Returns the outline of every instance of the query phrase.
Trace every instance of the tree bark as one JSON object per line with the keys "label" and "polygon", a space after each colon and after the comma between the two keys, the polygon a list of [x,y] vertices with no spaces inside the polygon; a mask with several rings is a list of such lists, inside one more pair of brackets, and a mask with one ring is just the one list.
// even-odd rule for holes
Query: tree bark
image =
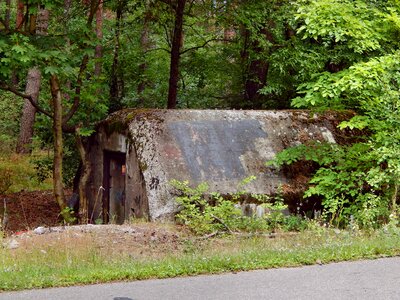
{"label": "tree bark", "polygon": [[[31,153],[31,144],[33,133],[33,127],[35,119],[36,110],[28,100],[25,100],[20,123],[20,130],[19,137],[16,150],[17,153]],[[28,71],[26,88],[24,93],[31,96],[35,103],[38,103],[40,86],[41,80],[41,74],[40,70],[36,66]],[[49,11],[43,9],[39,11],[37,18],[31,18],[31,22],[35,21],[35,25],[31,25],[31,30],[38,35],[46,35],[47,33],[49,16]]]}
{"label": "tree bark", "polygon": [[67,212],[65,211],[66,205],[64,194],[63,185],[63,174],[62,170],[63,162],[63,146],[62,123],[62,96],[57,76],[52,75],[50,79],[50,84],[52,99],[52,104],[54,116],[53,117],[54,150],[53,173],[53,178],[54,196],[56,201],[61,209],[61,213],[66,220],[65,215]]}
{"label": "tree bark", "polygon": [[75,135],[76,143],[80,156],[82,164],[82,169],[80,174],[79,187],[79,215],[80,223],[88,223],[88,203],[85,191],[91,170],[90,163],[87,158],[87,153],[84,145],[82,141],[82,138],[79,131],[81,127],[77,127]]}
{"label": "tree bark", "polygon": [[247,77],[245,84],[245,98],[251,105],[252,108],[261,108],[260,106],[259,99],[261,95],[257,92],[261,89],[266,85],[268,71],[269,67],[269,63],[265,61],[261,60],[254,60],[250,62]]}
{"label": "tree bark", "polygon": [[[36,109],[32,105],[29,100],[25,99],[20,124],[20,129],[19,136],[17,144],[16,153],[30,153],[31,151],[30,145],[31,145],[33,133],[33,127],[35,119]],[[39,102],[38,101],[41,78],[41,71],[36,67],[28,71],[27,79],[27,83],[25,91],[25,94],[30,95],[35,103]]]}
{"label": "tree bark", "polygon": [[[256,59],[251,59],[250,52],[256,53],[260,53],[264,51],[260,46],[258,41],[250,41],[250,33],[248,29],[244,28],[242,31],[242,35],[245,41],[243,50],[241,54],[241,57],[246,67],[244,77],[245,77],[244,86],[244,100],[246,100],[246,105],[239,108],[254,109],[261,109],[263,102],[263,96],[259,94],[260,90],[267,85],[267,79],[269,67],[269,62],[264,60]],[[259,33],[260,35],[265,36],[266,39],[272,42],[273,40],[272,35],[265,29],[261,29]]]}
{"label": "tree bark", "polygon": [[114,53],[113,59],[113,63],[111,68],[110,89],[110,104],[109,111],[110,113],[118,110],[122,108],[121,100],[124,94],[124,81],[123,77],[121,73],[119,61],[120,37],[123,7],[123,1],[119,1],[118,6],[116,12],[116,25]]}
{"label": "tree bark", "polygon": [[8,30],[10,29],[10,25],[11,9],[11,0],[6,0],[6,9],[5,14],[4,25],[7,31]]}
{"label": "tree bark", "polygon": [[143,61],[139,66],[139,71],[140,81],[138,85],[137,91],[139,98],[139,105],[143,105],[144,100],[142,96],[142,94],[147,86],[147,82],[145,78],[145,73],[148,67],[147,63],[145,59],[145,53],[149,50],[150,46],[150,42],[149,38],[150,28],[149,26],[150,20],[151,15],[149,11],[146,11],[144,17],[143,22],[143,26],[140,39],[140,46],[143,57]]}
{"label": "tree bark", "polygon": [[17,30],[21,30],[24,23],[24,5],[23,1],[19,0],[18,0],[17,5],[17,11],[16,22],[16,26]]}
{"label": "tree bark", "polygon": [[97,38],[98,38],[99,44],[96,45],[95,50],[95,67],[94,74],[97,78],[101,75],[102,67],[102,61],[101,63],[102,55],[102,48],[101,41],[103,38],[103,29],[102,31],[103,25],[103,0],[100,0],[97,8],[96,15],[96,26],[95,30]]}
{"label": "tree bark", "polygon": [[170,71],[168,99],[167,108],[172,109],[176,108],[179,76],[180,51],[182,46],[183,34],[183,21],[184,11],[186,0],[178,0],[176,9],[175,14],[175,21],[171,53]]}

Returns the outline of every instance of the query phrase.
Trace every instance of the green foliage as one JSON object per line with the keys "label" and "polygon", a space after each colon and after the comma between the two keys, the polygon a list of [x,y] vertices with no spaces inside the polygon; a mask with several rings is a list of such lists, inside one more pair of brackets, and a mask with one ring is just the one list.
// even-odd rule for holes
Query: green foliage
{"label": "green foliage", "polygon": [[[388,221],[391,215],[396,216],[400,175],[400,118],[398,113],[400,94],[400,9],[398,1],[353,0],[339,0],[263,1],[250,0],[237,2],[227,1],[195,1],[186,6],[184,21],[185,36],[181,54],[178,108],[287,108],[290,101],[295,108],[332,109],[354,109],[359,115],[339,125],[341,129],[358,129],[369,133],[354,145],[308,144],[281,153],[275,162],[279,165],[292,163],[299,160],[311,161],[320,167],[315,174],[304,197],[322,199],[326,221],[345,226],[351,215],[360,227],[378,226]],[[10,83],[19,78],[17,89],[22,92],[26,83],[24,79],[30,67],[38,67],[42,72],[39,105],[52,114],[51,95],[48,84],[51,75],[57,74],[62,90],[64,115],[74,106],[73,99],[80,98],[78,108],[67,127],[82,123],[81,136],[85,137],[93,133],[94,124],[114,108],[131,107],[163,108],[166,104],[174,14],[174,8],[164,1],[111,1],[103,3],[106,9],[113,12],[122,4],[122,18],[117,21],[111,12],[103,23],[103,41],[98,39],[91,25],[87,26],[88,6],[83,2],[74,2],[68,11],[60,1],[37,0],[29,2],[29,15],[37,13],[37,6],[51,9],[47,35],[38,35],[25,32],[26,28],[5,28],[5,24],[0,25],[0,83]],[[191,209],[182,222],[192,223],[205,233],[213,229],[280,227],[289,219],[270,215],[271,222],[266,225],[260,220],[254,221],[237,216],[232,204],[217,194],[210,195],[208,201],[203,197],[205,186],[190,190],[188,186],[180,186],[187,198],[181,204]],[[0,92],[0,152],[12,152],[18,132],[18,121],[23,101],[17,100],[7,92]],[[78,165],[76,153],[68,137],[65,149],[64,181],[69,185]],[[42,115],[36,118],[35,137],[44,145],[52,144],[52,123]],[[107,99],[109,81],[118,72],[121,103],[110,103]],[[52,159],[43,157],[35,162],[39,179],[43,180],[51,175]],[[256,101],[246,99],[246,82],[258,86]],[[103,47],[103,58],[94,60],[94,50],[100,43]],[[101,61],[103,68],[102,76],[94,76],[95,62]],[[251,195],[262,203],[276,201],[263,195]],[[88,67],[80,74],[82,60],[87,54],[89,58]],[[239,201],[246,191],[241,191],[231,196],[234,201]],[[1,1],[0,12],[4,15],[7,5]],[[13,3],[11,17],[14,25],[16,8]],[[117,70],[113,70],[114,60],[118,60]],[[141,37],[148,37],[145,46]]]}
{"label": "green foliage", "polygon": [[[0,156],[0,171],[1,177],[6,176],[1,179],[0,177],[0,185],[4,186],[9,188],[5,191],[8,193],[20,192],[22,190],[26,191],[39,190],[47,190],[51,189],[51,180],[47,180],[43,182],[38,182],[36,178],[36,173],[33,165],[31,162],[31,157],[23,155],[6,155],[4,154]],[[37,157],[44,156],[42,153],[34,153],[33,156]]]}
{"label": "green foliage", "polygon": [[65,223],[66,224],[72,224],[76,223],[77,219],[75,216],[75,213],[72,208],[68,207],[66,207],[60,212],[60,216],[62,216],[63,220]]}
{"label": "green foliage", "polygon": [[379,17],[382,12],[371,2],[365,1],[337,0],[316,0],[312,1],[301,1],[296,18],[298,20],[304,21],[304,25],[298,28],[298,32],[303,34],[303,40],[309,37],[321,42],[326,46],[340,46],[344,44],[356,53],[361,53],[378,50],[386,40],[382,32],[388,27],[387,20]]}
{"label": "green foliage", "polygon": [[[177,215],[178,221],[186,225],[197,234],[209,233],[215,231],[230,231],[234,221],[234,219],[240,215],[240,211],[235,207],[233,202],[225,199],[220,195],[215,193],[210,195],[210,199],[206,199],[204,196],[208,190],[208,186],[205,182],[194,188],[189,187],[189,183],[187,181],[181,182],[174,180],[170,182],[174,187],[183,193],[183,195],[176,198],[177,203],[182,206],[182,210]],[[210,205],[209,201],[215,202],[214,206]]]}
{"label": "green foliage", "polygon": [[37,158],[32,160],[33,165],[36,172],[36,177],[39,182],[43,182],[47,179],[52,177],[53,162],[52,157],[48,156],[44,156],[44,157]]}
{"label": "green foliage", "polygon": [[[278,166],[292,163],[296,161],[314,161],[319,167],[309,183],[309,189],[304,193],[304,198],[321,198],[323,207],[323,216],[331,225],[344,226],[350,223],[351,215],[361,227],[377,227],[386,222],[390,213],[389,197],[390,189],[382,182],[385,170],[373,157],[368,143],[358,143],[347,146],[341,146],[334,144],[325,144],[316,143],[309,145],[301,145],[297,147],[288,149],[278,154],[274,162]],[[380,183],[376,184],[379,175]]]}
{"label": "green foliage", "polygon": [[[307,222],[300,217],[284,215],[284,211],[287,211],[287,207],[279,197],[275,199],[265,195],[250,195],[255,199],[261,200],[263,202],[262,206],[266,209],[266,214],[262,217],[252,216],[248,217],[242,215],[241,207],[236,205],[243,195],[249,194],[244,191],[240,191],[229,196],[230,200],[217,193],[208,193],[208,184],[202,183],[194,188],[190,187],[187,181],[181,182],[173,179],[170,184],[182,194],[175,198],[181,209],[176,216],[178,221],[187,226],[196,234],[203,234],[221,232],[231,233],[234,231],[257,232],[284,230],[298,231],[303,230],[307,227]],[[250,181],[255,180],[253,176],[245,179],[240,186],[241,188]],[[275,201],[268,203],[266,201]]]}
{"label": "green foliage", "polygon": [[9,169],[0,169],[0,195],[5,194],[11,186],[12,184],[12,171]]}
{"label": "green foliage", "polygon": [[[63,181],[66,187],[72,187],[74,178],[76,174],[79,164],[80,160],[76,150],[70,140],[64,147],[64,152],[63,175]],[[36,172],[35,176],[38,182],[42,183],[46,180],[52,178],[53,166],[53,157],[49,155],[45,155],[47,156],[33,157],[31,160],[32,163]]]}
{"label": "green foliage", "polygon": [[281,227],[286,231],[292,232],[295,231],[300,231],[300,232],[310,228],[310,221],[305,219],[300,216],[292,215],[288,215],[290,216],[286,216],[283,219]]}
{"label": "green foliage", "polygon": [[[2,262],[0,269],[0,289],[3,291],[90,284],[128,280],[141,280],[153,278],[168,278],[192,275],[209,274],[306,265],[361,259],[395,256],[400,255],[400,236],[398,231],[363,233],[354,234],[350,231],[335,232],[319,227],[320,232],[317,236],[314,231],[307,231],[294,235],[271,239],[264,236],[258,237],[226,237],[204,240],[185,235],[181,232],[177,233],[178,241],[169,247],[164,243],[151,243],[151,252],[148,245],[137,243],[131,251],[115,251],[116,244],[104,242],[103,247],[97,246],[99,241],[94,232],[84,236],[81,231],[79,236],[71,236],[71,232],[58,234],[61,238],[35,244],[29,243],[28,248],[21,247],[17,251],[0,247],[0,255]],[[154,232],[154,224],[151,228]]]}
{"label": "green foliage", "polygon": [[289,149],[278,155],[275,161],[277,165],[290,164],[299,160],[312,161],[319,166],[304,197],[321,199],[324,210],[323,215],[329,223],[341,226],[346,226],[352,223],[364,228],[377,227],[389,222],[390,215],[397,215],[397,203],[400,174],[399,162],[400,148],[400,118],[398,112],[400,94],[399,90],[400,82],[399,45],[397,37],[399,32],[399,6],[394,0],[379,4],[374,1],[356,1],[339,0],[335,1],[301,1],[298,11],[297,20],[301,25],[297,32],[305,39],[312,39],[322,43],[325,48],[338,53],[342,53],[334,63],[339,67],[333,72],[322,72],[314,74],[313,79],[300,85],[297,90],[302,96],[294,99],[292,103],[295,107],[326,109],[338,108],[343,109],[354,109],[359,114],[351,119],[340,124],[338,128],[363,130],[368,134],[352,145],[342,145],[313,143]]}
{"label": "green foliage", "polygon": [[16,138],[18,134],[19,130],[19,120],[23,102],[17,97],[12,95],[12,94],[0,91],[0,111],[2,112],[0,115],[0,153],[10,153],[15,150],[16,142]]}

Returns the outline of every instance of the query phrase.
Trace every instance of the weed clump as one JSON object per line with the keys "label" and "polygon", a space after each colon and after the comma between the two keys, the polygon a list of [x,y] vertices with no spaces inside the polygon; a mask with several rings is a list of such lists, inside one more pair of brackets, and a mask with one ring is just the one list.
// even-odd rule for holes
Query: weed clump
{"label": "weed clump", "polygon": [[[176,201],[180,206],[180,211],[176,216],[177,222],[185,225],[194,233],[199,235],[204,234],[231,233],[246,232],[250,233],[265,232],[274,232],[278,230],[289,231],[300,231],[307,228],[307,222],[303,217],[287,214],[288,210],[279,194],[275,198],[264,195],[252,195],[250,197],[263,204],[257,206],[253,204],[258,210],[247,213],[242,210],[244,204],[241,200],[246,193],[245,191],[240,191],[234,194],[229,195],[229,199],[218,193],[213,192],[208,193],[208,183],[202,183],[194,188],[190,187],[187,181],[182,182],[174,180],[170,183],[179,191],[180,196],[176,197]],[[254,178],[244,179],[244,183],[252,180]]]}

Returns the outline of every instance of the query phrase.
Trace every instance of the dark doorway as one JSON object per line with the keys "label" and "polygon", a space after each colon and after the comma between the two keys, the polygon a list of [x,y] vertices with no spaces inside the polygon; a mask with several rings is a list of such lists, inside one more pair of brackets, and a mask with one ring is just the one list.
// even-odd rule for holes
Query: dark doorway
{"label": "dark doorway", "polygon": [[105,190],[103,200],[103,223],[110,223],[122,224],[125,220],[125,187],[126,165],[126,153],[104,151],[104,168],[103,185]]}

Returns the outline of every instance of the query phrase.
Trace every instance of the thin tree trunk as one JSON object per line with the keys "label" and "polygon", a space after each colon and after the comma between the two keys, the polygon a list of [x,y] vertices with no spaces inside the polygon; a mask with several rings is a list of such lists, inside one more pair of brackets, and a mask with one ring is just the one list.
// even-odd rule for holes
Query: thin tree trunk
{"label": "thin tree trunk", "polygon": [[95,67],[94,74],[97,78],[101,75],[102,67],[102,61],[101,63],[102,55],[102,48],[101,41],[103,38],[103,33],[102,29],[103,25],[103,0],[100,0],[99,3],[96,13],[96,27],[95,32],[96,30],[96,35],[100,43],[96,45],[95,50]]}
{"label": "thin tree trunk", "polygon": [[[33,127],[35,119],[36,110],[28,100],[25,100],[22,112],[22,115],[20,123],[20,131],[16,151],[18,153],[30,153],[31,151],[30,145],[31,145],[33,133]],[[38,101],[40,87],[41,77],[41,71],[36,67],[28,71],[27,79],[27,83],[25,91],[25,94],[31,95],[33,100],[37,103]]]}
{"label": "thin tree trunk", "polygon": [[10,25],[11,9],[11,0],[6,0],[6,9],[4,23],[6,30],[9,30],[10,29]]}
{"label": "thin tree trunk", "polygon": [[123,2],[119,0],[118,6],[116,12],[116,23],[115,42],[113,62],[111,69],[110,90],[110,103],[109,112],[113,112],[118,110],[122,108],[121,99],[123,96],[124,83],[121,74],[119,63],[120,36],[122,18]]}
{"label": "thin tree trunk", "polygon": [[64,13],[67,18],[69,17],[70,13],[71,4],[72,0],[64,0]]}
{"label": "thin tree trunk", "polygon": [[396,206],[397,198],[398,194],[399,186],[400,185],[396,184],[394,186],[394,191],[392,197],[391,213],[394,214],[398,213],[397,212],[397,204]]}
{"label": "thin tree trunk", "polygon": [[64,194],[63,185],[63,174],[62,170],[63,160],[63,147],[62,124],[62,96],[57,76],[52,75],[50,79],[50,83],[52,98],[53,114],[54,112],[53,121],[54,145],[53,177],[54,197],[60,208],[64,219],[68,213],[65,211],[66,205]]}
{"label": "thin tree trunk", "polygon": [[38,14],[35,25],[35,33],[42,36],[47,35],[48,31],[49,14],[49,10],[45,9],[40,9],[38,13]]}
{"label": "thin tree trunk", "polygon": [[147,83],[145,77],[145,73],[148,67],[147,63],[145,59],[145,53],[149,50],[150,46],[149,36],[150,28],[149,26],[151,14],[148,12],[146,12],[144,18],[143,22],[144,21],[140,39],[140,46],[143,57],[143,61],[139,66],[139,73],[141,77],[138,86],[137,91],[139,98],[139,105],[143,105],[143,100],[142,94],[144,91],[146,87]]}
{"label": "thin tree trunk", "polygon": [[18,0],[17,5],[17,9],[16,24],[17,30],[21,30],[24,23],[24,9],[25,9],[23,1],[19,0]]}
{"label": "thin tree trunk", "polygon": [[172,109],[176,108],[179,76],[179,72],[180,52],[182,46],[183,30],[183,21],[184,11],[186,0],[178,0],[176,10],[175,17],[175,21],[172,45],[171,54],[170,72],[169,83],[169,87],[167,108]]}
{"label": "thin tree trunk", "polygon": [[[266,86],[267,82],[267,78],[269,67],[269,62],[264,60],[256,59],[251,59],[250,54],[249,56],[250,51],[255,53],[259,53],[264,50],[262,49],[257,41],[250,41],[250,31],[244,27],[242,30],[242,36],[244,39],[244,48],[242,51],[241,56],[243,63],[245,67],[244,82],[244,99],[247,102],[244,107],[240,106],[241,108],[254,109],[258,109],[262,108],[262,104],[263,96],[258,93],[262,88]],[[273,41],[272,35],[265,29],[261,29],[259,33],[265,36],[268,41]]]}
{"label": "thin tree trunk", "polygon": [[[67,80],[64,85],[65,86],[64,90],[67,91],[63,93],[63,96],[66,101],[70,101],[71,97],[70,98],[71,86],[71,81],[69,80]],[[71,1],[73,0],[64,0],[64,14],[66,19],[68,19],[70,15],[71,5]],[[69,38],[65,37],[66,45],[70,45],[70,41]]]}
{"label": "thin tree trunk", "polygon": [[79,213],[80,223],[88,223],[88,203],[85,191],[91,170],[90,162],[88,161],[87,154],[86,150],[79,132],[80,128],[77,127],[75,135],[76,143],[80,156],[82,164],[82,169],[80,174],[79,187]]}

